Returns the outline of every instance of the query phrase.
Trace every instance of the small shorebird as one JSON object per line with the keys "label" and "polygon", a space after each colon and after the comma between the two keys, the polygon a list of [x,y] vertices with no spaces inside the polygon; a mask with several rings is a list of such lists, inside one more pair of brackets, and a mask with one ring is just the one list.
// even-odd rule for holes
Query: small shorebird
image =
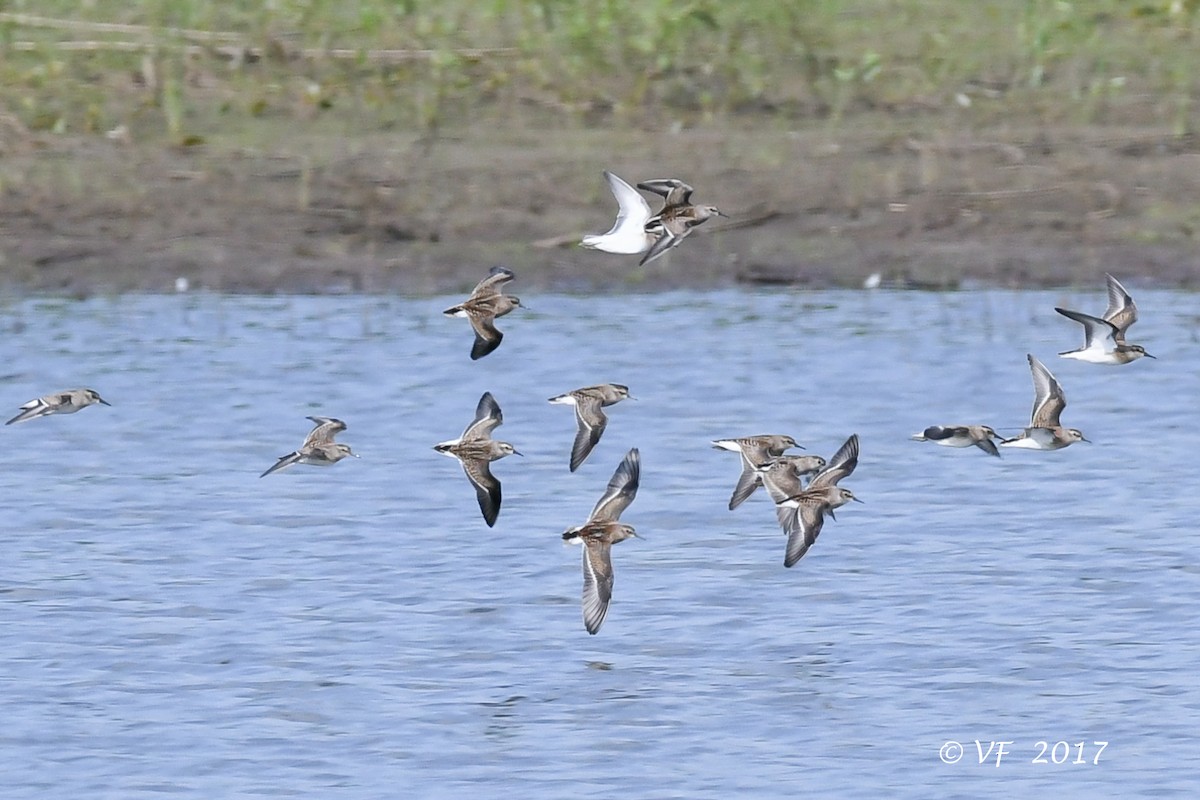
{"label": "small shorebird", "polygon": [[780,492],[788,496],[799,493],[805,488],[804,478],[818,473],[828,465],[822,456],[808,455],[790,455],[786,454],[774,458],[756,469],[756,485],[765,485],[768,481]]}
{"label": "small shorebird", "polygon": [[1057,450],[1079,441],[1088,441],[1078,429],[1061,427],[1060,416],[1066,405],[1065,396],[1061,386],[1047,368],[1030,353],[1027,358],[1031,368],[1035,392],[1035,398],[1030,425],[1015,437],[1001,441],[1001,446],[1040,450]]}
{"label": "small shorebird", "polygon": [[992,438],[1003,440],[991,427],[978,425],[970,426],[945,426],[936,425],[925,428],[921,433],[913,434],[910,438],[917,441],[930,441],[943,446],[960,448],[974,445],[990,455],[999,457],[1000,454]]}
{"label": "small shorebird", "polygon": [[859,453],[859,442],[856,434],[849,437],[829,461],[825,469],[816,475],[805,489],[795,493],[788,493],[768,479],[763,481],[776,504],[777,519],[788,537],[784,563],[785,567],[790,567],[800,560],[817,539],[822,528],[825,513],[835,520],[834,510],[851,501],[861,502],[850,490],[837,487],[838,481],[850,475],[856,467]]}
{"label": "small shorebird", "polygon": [[645,231],[654,237],[654,243],[639,262],[639,266],[653,261],[680,244],[685,237],[697,226],[714,216],[727,216],[714,205],[694,205],[689,202],[694,190],[691,186],[677,179],[657,179],[638,183],[638,188],[664,196],[664,206],[645,223]]}
{"label": "small shorebird", "polygon": [[337,434],[347,429],[346,423],[338,419],[318,416],[307,416],[316,424],[299,449],[278,459],[277,463],[262,473],[260,478],[296,464],[319,466],[329,466],[348,456],[358,457],[348,445],[335,442],[334,439]]}
{"label": "small shorebird", "polygon": [[614,225],[607,233],[598,235],[594,234],[583,236],[581,246],[617,254],[638,254],[646,252],[655,243],[657,236],[646,232],[646,225],[652,216],[648,203],[634,188],[614,174],[606,170],[603,175],[619,205],[619,211]]}
{"label": "small shorebird", "polygon": [[434,449],[444,455],[458,459],[466,475],[474,487],[482,514],[489,528],[494,526],[500,509],[502,497],[500,481],[491,474],[490,463],[511,454],[521,455],[511,444],[491,439],[491,432],[503,422],[501,409],[489,391],[485,392],[479,401],[474,419],[459,438],[435,445]]}
{"label": "small shorebird", "polygon": [[783,455],[784,451],[793,447],[800,447],[790,435],[757,435],[745,437],[712,441],[713,448],[740,453],[742,461],[742,471],[729,502],[729,509],[733,510],[752,494],[761,482],[756,470],[778,456]]}
{"label": "small shorebird", "polygon": [[627,454],[614,473],[604,493],[583,525],[571,528],[562,534],[564,541],[583,545],[582,563],[583,575],[582,606],[584,624],[589,634],[596,634],[605,618],[612,593],[614,578],[611,560],[611,548],[613,544],[638,535],[633,528],[618,522],[620,515],[635,498],[640,480],[640,453],[634,447]]}
{"label": "small shorebird", "polygon": [[28,402],[19,407],[21,412],[4,424],[10,425],[41,417],[57,414],[72,414],[88,406],[96,404],[111,405],[92,389],[83,388],[67,390],[47,395]]}
{"label": "small shorebird", "polygon": [[1102,318],[1058,307],[1054,308],[1058,313],[1083,325],[1085,334],[1085,343],[1082,348],[1058,353],[1061,357],[1074,359],[1090,363],[1109,365],[1125,364],[1144,356],[1154,358],[1140,345],[1126,343],[1125,336],[1128,328],[1137,321],[1137,308],[1132,298],[1120,283],[1110,274],[1106,274],[1108,305]]}
{"label": "small shorebird", "polygon": [[447,309],[443,313],[448,316],[468,318],[475,333],[475,339],[470,356],[472,360],[477,360],[493,352],[501,343],[504,334],[495,327],[496,318],[506,315],[521,304],[519,297],[502,294],[501,287],[516,277],[512,269],[496,266],[491,269],[488,277],[478,283],[467,300],[460,304]]}
{"label": "small shorebird", "polygon": [[607,417],[601,409],[630,398],[629,387],[618,384],[603,384],[577,389],[551,398],[547,401],[553,404],[574,405],[578,426],[571,453],[569,468],[572,473],[579,467],[599,441],[607,425]]}

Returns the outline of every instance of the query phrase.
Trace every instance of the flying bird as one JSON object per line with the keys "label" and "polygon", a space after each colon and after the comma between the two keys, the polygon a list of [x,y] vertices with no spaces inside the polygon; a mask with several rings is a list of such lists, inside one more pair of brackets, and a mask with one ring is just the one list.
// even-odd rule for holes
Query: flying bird
{"label": "flying bird", "polygon": [[447,316],[468,317],[476,337],[471,352],[471,360],[477,360],[493,352],[501,343],[504,334],[495,327],[496,318],[506,315],[521,304],[518,297],[501,293],[503,285],[515,278],[515,273],[510,269],[498,266],[491,269],[488,277],[478,283],[467,300],[460,304],[447,309],[443,313]]}
{"label": "flying bird", "polygon": [[511,454],[522,455],[509,443],[491,439],[491,432],[503,422],[501,409],[489,391],[485,392],[478,403],[474,419],[458,439],[440,443],[434,446],[435,451],[458,460],[476,492],[478,503],[486,524],[490,527],[494,526],[499,513],[502,499],[501,483],[491,472],[490,463]]}
{"label": "flying bird", "polygon": [[582,604],[584,625],[589,634],[596,634],[604,621],[612,595],[614,577],[611,559],[612,544],[637,536],[634,527],[619,523],[619,517],[635,498],[640,480],[640,453],[635,447],[630,450],[615,471],[604,493],[583,525],[568,529],[562,536],[565,542],[583,545],[582,563],[583,577]]}

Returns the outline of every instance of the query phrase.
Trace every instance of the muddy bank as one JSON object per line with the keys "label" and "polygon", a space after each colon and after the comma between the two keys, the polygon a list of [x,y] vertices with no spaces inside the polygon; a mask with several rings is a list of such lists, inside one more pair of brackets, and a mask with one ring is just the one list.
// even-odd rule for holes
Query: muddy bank
{"label": "muddy bank", "polygon": [[[743,284],[857,286],[876,273],[885,285],[945,288],[978,285],[1025,286],[1100,283],[1105,270],[1137,283],[1195,288],[1200,278],[1200,141],[1155,130],[1096,128],[992,132],[919,132],[862,124],[854,135],[813,131],[742,129],[654,132],[598,130],[471,130],[424,139],[398,134],[351,138],[284,128],[254,144],[211,136],[204,145],[185,149],[92,137],[11,137],[5,140],[0,201],[0,278],[9,291],[86,295],[99,292],[171,291],[181,276],[194,288],[231,292],[373,292],[424,294],[463,290],[497,262],[516,269],[521,290],[616,291]],[[710,221],[668,257],[640,270],[636,258],[586,251],[572,244],[584,233],[605,231],[616,209],[599,172],[606,167],[631,180],[677,176],[696,186],[695,201],[719,205],[732,219]]]}

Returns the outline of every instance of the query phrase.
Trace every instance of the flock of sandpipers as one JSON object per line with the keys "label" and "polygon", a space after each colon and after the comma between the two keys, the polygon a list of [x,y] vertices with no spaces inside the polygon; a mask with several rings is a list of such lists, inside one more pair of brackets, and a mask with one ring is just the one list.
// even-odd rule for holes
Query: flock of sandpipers
{"label": "flock of sandpipers", "polygon": [[[828,461],[820,456],[786,454],[787,449],[800,447],[791,436],[774,434],[715,440],[713,447],[740,453],[742,470],[727,507],[732,511],[763,485],[774,502],[779,523],[787,537],[784,565],[792,568],[818,539],[825,518],[850,501],[863,502],[837,483],[855,471],[859,454],[859,436],[852,434]],[[642,195],[610,171],[603,174],[620,207],[615,225],[605,234],[584,236],[582,246],[618,254],[644,254],[640,264],[648,263],[678,246],[691,230],[713,216],[725,216],[716,207],[691,204],[692,187],[676,179],[649,180],[636,186],[664,197],[663,206],[654,215]],[[620,516],[636,496],[640,478],[640,453],[635,447],[625,455],[585,523],[563,532],[563,540],[583,545],[583,620],[588,633],[596,634],[604,620],[613,591],[612,544],[637,536],[634,527],[620,522]],[[911,438],[951,447],[976,447],[999,457],[997,446],[1054,451],[1086,439],[1080,430],[1061,426],[1060,416],[1067,402],[1062,387],[1043,363],[1028,354],[1036,394],[1030,424],[1016,436],[1006,440],[986,425],[933,425]],[[519,452],[509,443],[492,439],[492,433],[503,421],[501,409],[489,391],[478,402],[475,417],[458,438],[434,445],[436,451],[458,460],[475,491],[484,522],[491,528],[498,518],[502,500],[501,483],[491,472],[490,463]],[[1058,355],[1094,364],[1123,365],[1149,354],[1139,345],[1126,343],[1125,334],[1138,317],[1132,297],[1113,276],[1107,275],[1108,306],[1102,318],[1057,307],[1056,312],[1084,325],[1085,346]],[[520,300],[502,290],[516,275],[506,267],[494,267],[464,302],[445,310],[445,315],[468,317],[476,337],[469,357],[475,361],[496,350],[503,338],[494,321],[520,306]],[[611,383],[577,389],[548,399],[550,403],[574,406],[577,428],[569,460],[569,470],[574,473],[597,445],[608,422],[603,409],[630,397],[629,387]],[[310,416],[315,426],[298,449],[278,459],[260,478],[296,464],[326,467],[354,454],[349,446],[334,440],[348,425],[332,417]],[[93,389],[80,388],[50,394],[24,404],[8,425],[46,416],[73,413],[94,404],[110,405]]]}

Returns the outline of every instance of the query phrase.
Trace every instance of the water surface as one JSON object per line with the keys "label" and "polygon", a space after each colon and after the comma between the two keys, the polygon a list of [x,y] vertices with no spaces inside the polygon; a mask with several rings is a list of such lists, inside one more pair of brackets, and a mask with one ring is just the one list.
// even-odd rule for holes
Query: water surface
{"label": "water surface", "polygon": [[[11,303],[0,312],[7,361],[0,371],[0,407],[73,385],[94,387],[114,405],[2,429],[5,567],[0,575],[0,673],[5,685],[5,797],[488,797],[675,798],[802,795],[861,797],[1163,796],[1191,791],[1200,775],[1194,728],[1200,704],[1195,468],[1199,297],[1132,289],[1144,316],[1130,336],[1160,358],[1111,369],[1056,358],[1081,343],[1081,327],[1053,313],[1054,304],[1099,313],[1104,292],[690,292],[618,297],[535,296],[499,324],[508,336],[497,352],[473,364],[467,323],[439,315],[454,299],[177,296]],[[845,484],[866,502],[845,507],[795,569],[782,568],[784,539],[761,492],[732,514],[725,507],[739,470],[736,456],[710,448],[710,439],[782,431],[828,457],[851,432],[861,435],[862,460]],[[642,490],[624,517],[645,537],[615,546],[616,595],[600,635],[587,636],[579,615],[579,550],[561,545],[560,531],[583,520],[627,448],[642,449]],[[1025,353],[1038,354],[1067,389],[1065,420],[1094,441],[1054,453],[1007,451],[1004,458],[908,441],[928,423],[981,422],[1014,434],[1028,419],[1033,394]],[[462,471],[430,447],[462,432],[483,390],[493,391],[506,417],[496,434],[527,454],[494,464],[506,492],[497,527],[486,529]],[[567,471],[574,415],[545,399],[580,385],[625,382],[638,399],[613,406],[605,438],[575,475]],[[342,417],[361,460],[256,477],[304,438],[309,413]],[[1032,763],[1043,741],[1085,742],[1085,764]],[[1012,741],[1001,764],[979,765],[974,739]],[[959,764],[942,764],[938,749],[951,739],[967,746]]]}

